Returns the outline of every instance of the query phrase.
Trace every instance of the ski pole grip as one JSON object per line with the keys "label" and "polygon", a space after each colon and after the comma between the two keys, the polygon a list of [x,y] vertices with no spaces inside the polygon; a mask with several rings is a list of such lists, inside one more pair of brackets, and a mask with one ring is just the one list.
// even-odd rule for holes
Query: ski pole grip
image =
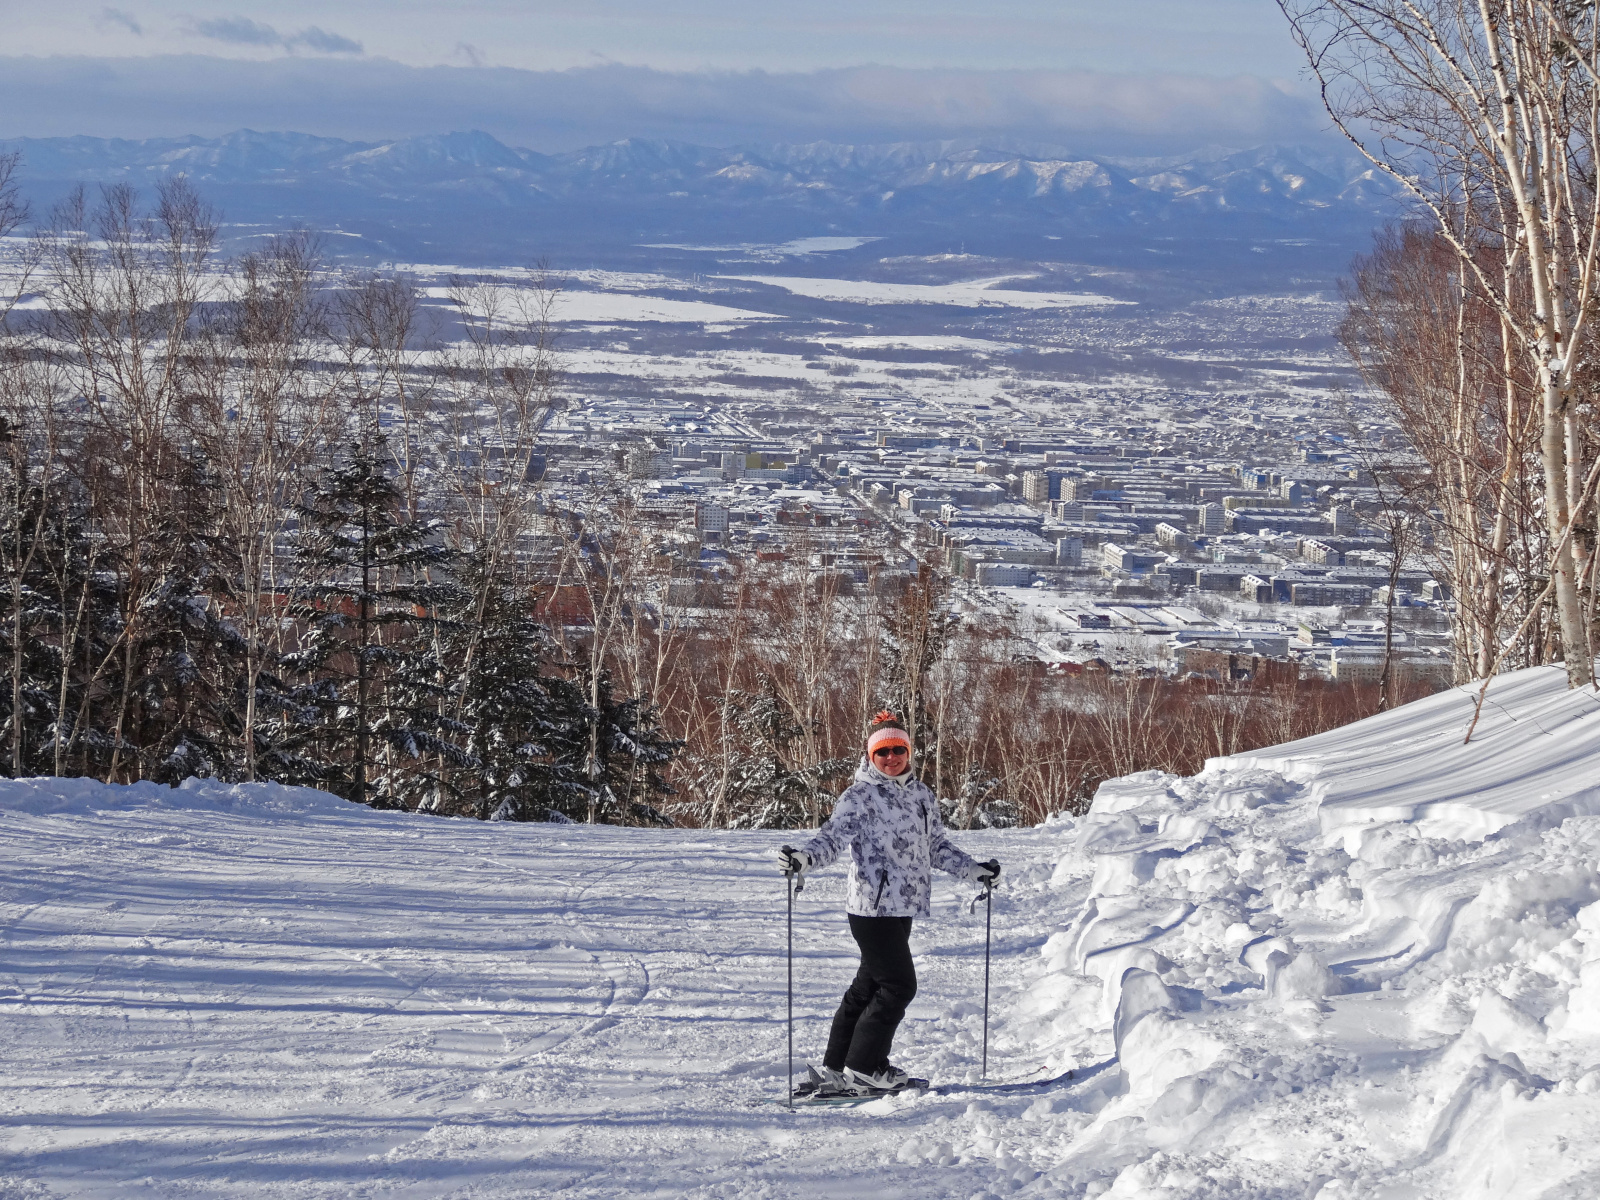
{"label": "ski pole grip", "polygon": [[784,845],[780,849],[785,856],[786,864],[784,870],[785,877],[794,879],[792,893],[796,895],[803,891],[804,883],[804,875],[795,867],[793,856],[796,852],[792,846]]}

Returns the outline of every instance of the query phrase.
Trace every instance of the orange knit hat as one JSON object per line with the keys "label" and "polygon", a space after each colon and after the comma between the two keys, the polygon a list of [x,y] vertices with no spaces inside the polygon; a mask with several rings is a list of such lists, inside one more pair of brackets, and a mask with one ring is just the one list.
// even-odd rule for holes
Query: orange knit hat
{"label": "orange knit hat", "polygon": [[885,710],[876,714],[870,727],[866,750],[869,757],[879,748],[885,746],[900,745],[905,747],[909,753],[912,747],[908,734],[893,713]]}

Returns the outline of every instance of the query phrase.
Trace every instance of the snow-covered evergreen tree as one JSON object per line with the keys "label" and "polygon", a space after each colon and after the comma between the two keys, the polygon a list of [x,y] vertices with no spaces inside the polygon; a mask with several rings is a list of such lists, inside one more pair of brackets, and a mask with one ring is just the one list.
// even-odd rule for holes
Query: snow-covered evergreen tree
{"label": "snow-covered evergreen tree", "polygon": [[118,671],[111,679],[129,695],[122,726],[124,753],[137,762],[137,777],[175,784],[190,776],[234,778],[239,755],[235,736],[237,727],[225,682],[244,646],[215,599],[221,588],[214,539],[216,508],[214,481],[200,457],[184,454],[171,485],[175,502],[149,532],[159,543],[165,570],[148,588],[137,625],[124,633],[131,651],[111,659]]}
{"label": "snow-covered evergreen tree", "polygon": [[723,716],[726,744],[723,756],[702,762],[695,773],[695,790],[707,795],[721,788],[729,828],[799,828],[810,824],[810,813],[833,799],[834,792],[824,785],[846,772],[854,764],[844,759],[829,759],[810,769],[798,766],[804,731],[777,693],[770,677],[763,677],[758,692],[734,691],[726,697]]}
{"label": "snow-covered evergreen tree", "polygon": [[371,432],[352,444],[344,461],[310,489],[299,504],[296,554],[304,578],[292,610],[305,629],[301,648],[284,657],[286,665],[317,685],[309,698],[323,713],[317,741],[332,787],[352,800],[380,807],[411,807],[436,800],[443,771],[470,761],[453,740],[460,727],[447,711],[448,673],[438,655],[441,604],[450,604],[459,591],[448,577],[453,554],[439,542],[435,522],[407,519],[400,490],[387,471],[383,436]]}
{"label": "snow-covered evergreen tree", "polygon": [[[656,806],[658,799],[673,793],[661,770],[676,757],[684,743],[669,736],[661,724],[659,709],[645,698],[616,699],[610,670],[601,670],[598,680],[591,678],[592,665],[585,662],[579,670],[583,694],[599,696],[598,708],[585,704],[580,711],[579,740],[582,784],[587,790],[587,815],[594,820],[672,824]],[[589,753],[590,745],[598,747],[592,759]]]}
{"label": "snow-covered evergreen tree", "polygon": [[533,617],[534,595],[529,587],[483,553],[462,565],[461,607],[451,612],[456,622],[448,639],[449,658],[459,672],[453,699],[455,718],[464,729],[470,764],[450,777],[458,809],[486,820],[547,821],[552,811],[573,818],[585,810],[588,792],[579,781],[585,705],[573,682],[547,669],[557,652],[547,627]]}

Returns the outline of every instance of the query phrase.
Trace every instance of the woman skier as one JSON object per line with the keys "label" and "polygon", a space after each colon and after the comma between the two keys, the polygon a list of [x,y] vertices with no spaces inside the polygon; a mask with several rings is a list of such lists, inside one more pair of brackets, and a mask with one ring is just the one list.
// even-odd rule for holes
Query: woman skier
{"label": "woman skier", "polygon": [[899,1090],[910,1083],[909,1074],[889,1062],[890,1043],[918,986],[908,941],[914,917],[930,917],[931,867],[936,867],[975,883],[992,885],[1001,874],[998,860],[978,863],[948,840],[934,793],[912,775],[910,738],[905,728],[891,712],[878,712],[870,726],[865,755],[851,787],[841,794],[830,819],[799,850],[784,846],[778,853],[785,872],[802,878],[807,872],[828,867],[848,845],[852,854],[846,906],[851,933],[861,952],[860,966],[833,1019],[822,1069],[813,1068],[817,1095],[860,1095]]}

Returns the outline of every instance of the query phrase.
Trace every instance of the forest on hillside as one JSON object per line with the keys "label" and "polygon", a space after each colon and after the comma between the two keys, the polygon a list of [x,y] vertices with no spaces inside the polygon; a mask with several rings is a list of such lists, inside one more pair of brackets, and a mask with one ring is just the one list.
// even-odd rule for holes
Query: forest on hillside
{"label": "forest on hillside", "polygon": [[[560,397],[554,290],[538,273],[458,282],[447,299],[462,335],[448,343],[427,336],[414,283],[400,274],[333,270],[308,233],[284,233],[237,260],[216,254],[216,214],[180,177],[143,205],[128,187],[78,194],[13,246],[0,379],[0,764],[9,775],[84,775],[108,781],[269,780],[320,787],[372,806],[491,819],[787,826],[816,824],[854,771],[869,714],[889,706],[911,726],[923,772],[958,825],[1030,823],[1084,805],[1102,779],[1150,767],[1192,773],[1209,757],[1302,736],[1372,711],[1367,690],[1288,675],[1238,681],[1104,670],[1068,675],[1046,669],[1007,620],[955,613],[948,582],[916,544],[893,547],[912,567],[857,577],[840,571],[796,529],[782,554],[752,555],[711,596],[675,586],[685,567],[664,531],[610,479],[556,502],[540,484],[541,430]],[[26,220],[13,192],[0,188],[8,234]]]}

